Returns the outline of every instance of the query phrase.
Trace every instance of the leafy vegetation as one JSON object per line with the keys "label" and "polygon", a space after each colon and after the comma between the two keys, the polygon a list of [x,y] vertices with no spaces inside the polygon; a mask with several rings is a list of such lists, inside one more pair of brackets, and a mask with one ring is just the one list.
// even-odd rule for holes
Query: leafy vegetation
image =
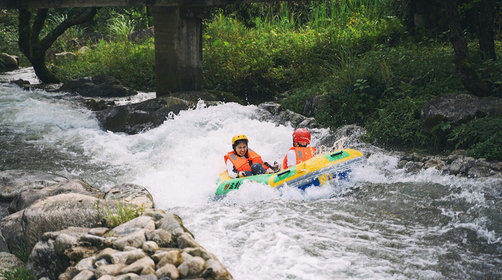
{"label": "leafy vegetation", "polygon": [[[455,53],[448,39],[447,27],[442,10],[443,2],[436,0],[426,3],[433,12],[424,14],[429,25],[416,25],[409,10],[411,1],[379,0],[325,0],[271,3],[237,4],[212,10],[212,16],[203,22],[203,60],[204,82],[207,89],[231,93],[252,104],[276,99],[287,108],[302,114],[305,102],[312,97],[320,97],[322,101],[314,116],[320,123],[333,129],[348,124],[359,124],[367,129],[366,140],[386,147],[433,153],[445,153],[455,149],[467,149],[470,155],[495,160],[502,160],[500,149],[500,117],[478,118],[462,124],[442,123],[429,131],[423,129],[420,117],[421,107],[432,98],[448,93],[467,92],[454,63]],[[71,51],[77,54],[76,60],[52,62],[50,69],[63,80],[99,74],[112,75],[128,86],[142,90],[154,90],[154,40],[150,39],[140,43],[129,42],[126,37],[130,32],[151,26],[152,20],[145,8],[126,9],[106,8],[99,11],[93,24],[73,28],[54,46],[54,51]],[[471,63],[483,81],[491,81],[492,95],[502,97],[502,60],[485,59],[480,51],[480,41],[475,38],[480,28],[475,20],[478,1],[459,1],[458,11],[465,29]],[[502,15],[496,12],[494,22],[496,56],[501,56]],[[60,19],[54,10],[52,20],[56,23]],[[90,47],[85,51],[77,51],[82,44]],[[7,40],[2,47],[7,48],[12,40]],[[500,10],[501,4],[497,2],[496,9]],[[478,132],[480,126],[487,132]]]}
{"label": "leafy vegetation", "polygon": [[25,268],[18,268],[0,273],[0,277],[2,277],[6,280],[30,280],[35,279],[33,271]]}
{"label": "leafy vegetation", "polygon": [[117,200],[115,204],[109,205],[107,201],[103,206],[98,202],[96,205],[96,207],[106,225],[112,227],[112,228],[131,220],[140,216],[144,213],[144,207],[134,204],[118,200]]}

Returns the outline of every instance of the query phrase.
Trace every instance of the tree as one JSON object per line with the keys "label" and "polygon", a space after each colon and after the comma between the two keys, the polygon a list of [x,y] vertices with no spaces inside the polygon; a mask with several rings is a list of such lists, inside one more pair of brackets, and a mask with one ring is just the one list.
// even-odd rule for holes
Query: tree
{"label": "tree", "polygon": [[19,39],[18,44],[20,49],[32,64],[36,74],[41,81],[45,83],[57,83],[61,81],[52,73],[48,70],[45,62],[46,52],[56,40],[60,36],[70,27],[76,25],[81,24],[90,20],[95,16],[98,8],[86,8],[82,9],[70,9],[68,17],[41,39],[39,34],[41,33],[48,15],[48,9],[37,9],[34,19],[32,21],[32,11],[29,9],[19,9]]}
{"label": "tree", "polygon": [[484,81],[477,75],[473,64],[468,55],[467,41],[464,36],[457,10],[457,0],[444,0],[444,6],[450,32],[449,37],[455,53],[454,61],[456,69],[460,76],[462,82],[466,89],[471,93],[478,96],[489,96],[491,93],[491,83]]}

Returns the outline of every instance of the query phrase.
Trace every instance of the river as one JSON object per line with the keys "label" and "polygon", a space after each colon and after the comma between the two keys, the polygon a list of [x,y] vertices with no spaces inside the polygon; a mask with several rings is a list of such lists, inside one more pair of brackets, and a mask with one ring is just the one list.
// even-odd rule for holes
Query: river
{"label": "river", "polygon": [[[224,168],[223,155],[231,149],[230,140],[234,134],[245,133],[250,140],[249,145],[267,161],[281,161],[290,144],[293,127],[260,120],[256,106],[243,106],[233,103],[211,106],[200,102],[196,108],[174,115],[157,128],[135,135],[108,132],[101,130],[93,113],[80,104],[73,95],[39,90],[25,91],[4,81],[20,79],[36,81],[31,68],[0,75],[0,134],[0,170],[23,168],[44,171],[72,178],[80,178],[97,187],[105,190],[119,183],[135,183],[147,187],[153,196],[157,207],[178,214],[199,243],[219,258],[237,280],[274,279],[502,279],[502,181],[493,179],[474,179],[443,175],[431,169],[413,175],[397,168],[398,158],[387,152],[371,151],[365,166],[355,168],[350,182],[337,182],[321,188],[313,188],[304,193],[284,188],[280,191],[254,183],[244,184],[239,191],[232,192],[222,200],[213,200],[217,176]],[[330,132],[325,129],[313,129],[313,145]],[[154,97],[153,93],[141,93],[140,98]],[[352,143],[345,143],[345,147],[350,148]]]}

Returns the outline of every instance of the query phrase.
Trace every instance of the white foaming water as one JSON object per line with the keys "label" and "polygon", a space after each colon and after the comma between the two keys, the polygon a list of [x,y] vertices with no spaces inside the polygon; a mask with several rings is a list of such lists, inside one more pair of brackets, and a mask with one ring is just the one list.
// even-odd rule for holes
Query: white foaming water
{"label": "white foaming water", "polygon": [[[462,243],[452,242],[446,248],[440,237],[454,230],[474,231],[481,243],[500,246],[502,234],[493,228],[486,216],[466,218],[463,209],[473,211],[489,207],[483,192],[493,186],[500,184],[500,180],[486,181],[445,176],[434,170],[425,170],[412,176],[397,168],[398,159],[388,154],[372,153],[364,167],[353,169],[352,182],[338,182],[322,188],[312,188],[305,192],[284,188],[280,191],[254,183],[247,183],[220,201],[213,201],[218,174],[224,170],[223,155],[231,150],[231,137],[236,134],[246,134],[250,140],[249,146],[260,154],[264,160],[281,162],[291,143],[292,127],[259,120],[257,106],[243,106],[233,103],[207,107],[201,101],[195,109],[182,112],[167,120],[159,127],[137,135],[106,132],[101,130],[92,112],[65,99],[65,95],[39,91],[25,92],[13,86],[0,85],[0,129],[24,135],[26,140],[39,146],[50,146],[62,153],[70,154],[82,169],[99,166],[105,175],[82,171],[85,179],[97,182],[97,186],[105,189],[119,183],[136,183],[147,187],[154,197],[157,207],[179,214],[198,242],[217,256],[237,279],[439,279],[449,275],[443,260],[453,249],[464,262],[475,264],[480,255],[465,253]],[[387,197],[372,193],[365,184],[370,183],[385,187],[390,184],[411,183],[395,190],[394,194],[416,185],[437,184],[453,190],[437,199],[438,218],[447,219],[445,224],[416,220],[414,213],[408,220],[392,202],[379,206]],[[329,132],[325,129],[313,130],[313,145],[318,144],[319,138]],[[369,193],[368,199],[358,193],[350,194],[354,186]],[[422,210],[410,200],[410,212]],[[455,204],[459,199],[469,206],[462,208]],[[478,259],[480,265],[492,259],[488,253],[488,259]],[[79,170],[70,172],[80,176]]]}

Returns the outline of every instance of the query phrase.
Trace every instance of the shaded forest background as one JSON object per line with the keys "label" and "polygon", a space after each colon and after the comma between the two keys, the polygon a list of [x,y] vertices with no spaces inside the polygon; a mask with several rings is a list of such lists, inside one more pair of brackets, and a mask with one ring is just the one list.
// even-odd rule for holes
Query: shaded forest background
{"label": "shaded forest background", "polygon": [[[210,9],[203,21],[203,67],[205,88],[234,94],[244,103],[257,103],[273,100],[294,111],[315,117],[318,122],[333,129],[349,124],[356,124],[366,128],[365,140],[387,148],[426,153],[448,153],[456,149],[465,149],[470,156],[502,161],[502,116],[481,114],[457,124],[443,120],[431,127],[425,126],[421,118],[421,110],[431,99],[445,94],[464,93],[479,96],[502,97],[502,65],[500,61],[502,28],[501,1],[489,0],[440,1],[382,0],[327,0],[268,3],[242,4]],[[23,65],[36,64],[36,56],[32,56],[37,37],[43,43],[43,63],[52,79],[64,81],[75,78],[101,74],[115,76],[125,85],[140,90],[153,91],[155,87],[154,68],[154,38],[139,38],[132,40],[129,34],[152,27],[152,19],[147,8],[102,8],[97,10],[71,9],[51,9],[43,11],[14,11],[0,10],[0,51],[19,56]],[[66,24],[66,28],[54,37],[54,31]],[[75,16],[93,16],[81,21],[74,20]],[[315,104],[309,110],[304,104]]]}

